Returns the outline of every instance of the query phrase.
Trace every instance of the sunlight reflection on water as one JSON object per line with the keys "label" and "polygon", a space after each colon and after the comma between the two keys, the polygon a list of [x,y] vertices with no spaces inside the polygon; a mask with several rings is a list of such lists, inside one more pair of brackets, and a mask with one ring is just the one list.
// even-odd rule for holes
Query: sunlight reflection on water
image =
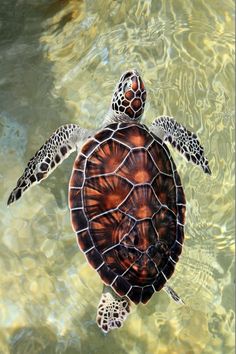
{"label": "sunlight reflection on water", "polygon": [[[164,354],[233,353],[234,343],[233,277],[234,233],[234,137],[233,22],[233,2],[227,1],[218,5],[215,1],[206,2],[175,1],[168,4],[164,1],[64,1],[43,2],[36,4],[33,0],[12,2],[3,1],[1,23],[3,30],[0,36],[1,80],[0,138],[2,167],[0,177],[1,189],[1,231],[0,262],[1,278],[0,301],[0,353],[110,353],[111,349],[116,353],[151,353]],[[186,237],[184,250],[170,283],[187,303],[186,307],[177,307],[161,291],[145,306],[136,307],[122,329],[105,337],[97,327],[95,321],[96,307],[100,297],[101,285],[98,276],[86,263],[84,256],[79,252],[70,224],[67,206],[67,189],[73,158],[69,158],[48,180],[25,195],[20,202],[7,209],[6,201],[10,191],[29,159],[55,129],[65,123],[79,123],[85,127],[99,127],[108,108],[114,86],[121,73],[129,67],[136,67],[142,74],[149,94],[145,120],[148,125],[158,115],[169,114],[198,134],[205,149],[213,173],[210,178],[202,174],[201,170],[187,163],[175,151],[171,150],[183,182],[188,203],[187,208]]]}

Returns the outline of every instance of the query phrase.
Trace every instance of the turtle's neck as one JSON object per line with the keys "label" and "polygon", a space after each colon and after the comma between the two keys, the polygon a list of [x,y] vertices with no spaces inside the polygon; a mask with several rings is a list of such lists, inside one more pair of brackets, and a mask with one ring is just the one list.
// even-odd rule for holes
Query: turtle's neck
{"label": "turtle's neck", "polygon": [[142,116],[142,115],[138,118],[140,119],[133,120],[128,118],[127,115],[126,115],[122,113],[118,114],[113,111],[111,107],[110,107],[105,117],[104,124],[104,126],[106,126],[112,123],[124,122],[125,123],[140,123]]}

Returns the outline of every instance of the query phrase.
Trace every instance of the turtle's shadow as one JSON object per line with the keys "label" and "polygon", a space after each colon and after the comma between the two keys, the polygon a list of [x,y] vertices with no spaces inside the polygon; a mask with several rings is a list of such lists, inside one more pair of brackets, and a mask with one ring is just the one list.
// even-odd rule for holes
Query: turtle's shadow
{"label": "turtle's shadow", "polygon": [[[0,112],[6,120],[5,125],[12,127],[13,121],[22,129],[13,134],[9,133],[8,150],[6,155],[11,157],[10,161],[6,161],[9,170],[16,165],[22,173],[28,162],[40,147],[58,127],[64,124],[73,122],[76,118],[76,111],[68,105],[63,97],[54,94],[55,84],[54,62],[48,59],[50,55],[45,55],[45,48],[42,44],[42,38],[48,34],[46,24],[47,20],[54,17],[66,8],[66,1],[60,1],[54,0],[47,2],[7,0],[1,2],[0,9],[1,15],[5,20],[0,32],[0,43],[3,60],[0,67],[0,74],[3,78],[0,95],[1,105]],[[65,162],[48,180],[43,182],[41,186],[54,195],[57,202],[60,207],[67,205],[67,187],[73,163],[73,157],[69,162]],[[73,16],[73,12],[68,11],[66,16],[60,18],[55,26],[54,31],[60,33]],[[20,176],[20,172],[16,176],[12,176],[12,185],[9,185],[9,190]]]}
{"label": "turtle's shadow", "polygon": [[115,330],[106,335],[103,334],[96,324],[95,320],[91,320],[91,316],[95,317],[96,312],[94,306],[87,306],[85,313],[80,319],[76,318],[72,319],[74,326],[73,332],[68,332],[63,335],[59,335],[56,333],[56,329],[48,325],[35,327],[22,327],[15,330],[9,339],[9,353],[12,354],[53,354],[57,353],[64,354],[89,354],[98,353],[107,354],[113,352],[117,354],[121,353],[124,354],[129,353],[137,346],[142,353],[147,353],[147,343],[143,341],[143,338],[137,343],[137,337],[125,329],[126,323],[122,329]]}

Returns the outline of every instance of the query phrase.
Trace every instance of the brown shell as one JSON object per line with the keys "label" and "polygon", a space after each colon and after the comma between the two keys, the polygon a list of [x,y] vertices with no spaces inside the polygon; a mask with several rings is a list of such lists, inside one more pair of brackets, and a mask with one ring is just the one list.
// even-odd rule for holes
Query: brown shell
{"label": "brown shell", "polygon": [[108,126],[98,133],[83,146],[74,163],[69,189],[69,203],[73,228],[77,235],[79,246],[86,256],[89,263],[96,269],[104,283],[111,286],[120,296],[126,296],[135,303],[146,303],[155,291],[159,291],[174,272],[175,265],[181,253],[184,236],[185,198],[178,173],[166,145],[143,125],[130,123],[115,123]]}

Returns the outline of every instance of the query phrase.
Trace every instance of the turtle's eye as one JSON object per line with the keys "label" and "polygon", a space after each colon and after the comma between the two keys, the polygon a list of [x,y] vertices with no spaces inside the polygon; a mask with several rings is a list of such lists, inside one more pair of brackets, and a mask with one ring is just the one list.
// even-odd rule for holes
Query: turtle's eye
{"label": "turtle's eye", "polygon": [[123,89],[124,93],[128,90],[130,89],[131,85],[131,84],[130,80],[127,80],[124,84]]}

